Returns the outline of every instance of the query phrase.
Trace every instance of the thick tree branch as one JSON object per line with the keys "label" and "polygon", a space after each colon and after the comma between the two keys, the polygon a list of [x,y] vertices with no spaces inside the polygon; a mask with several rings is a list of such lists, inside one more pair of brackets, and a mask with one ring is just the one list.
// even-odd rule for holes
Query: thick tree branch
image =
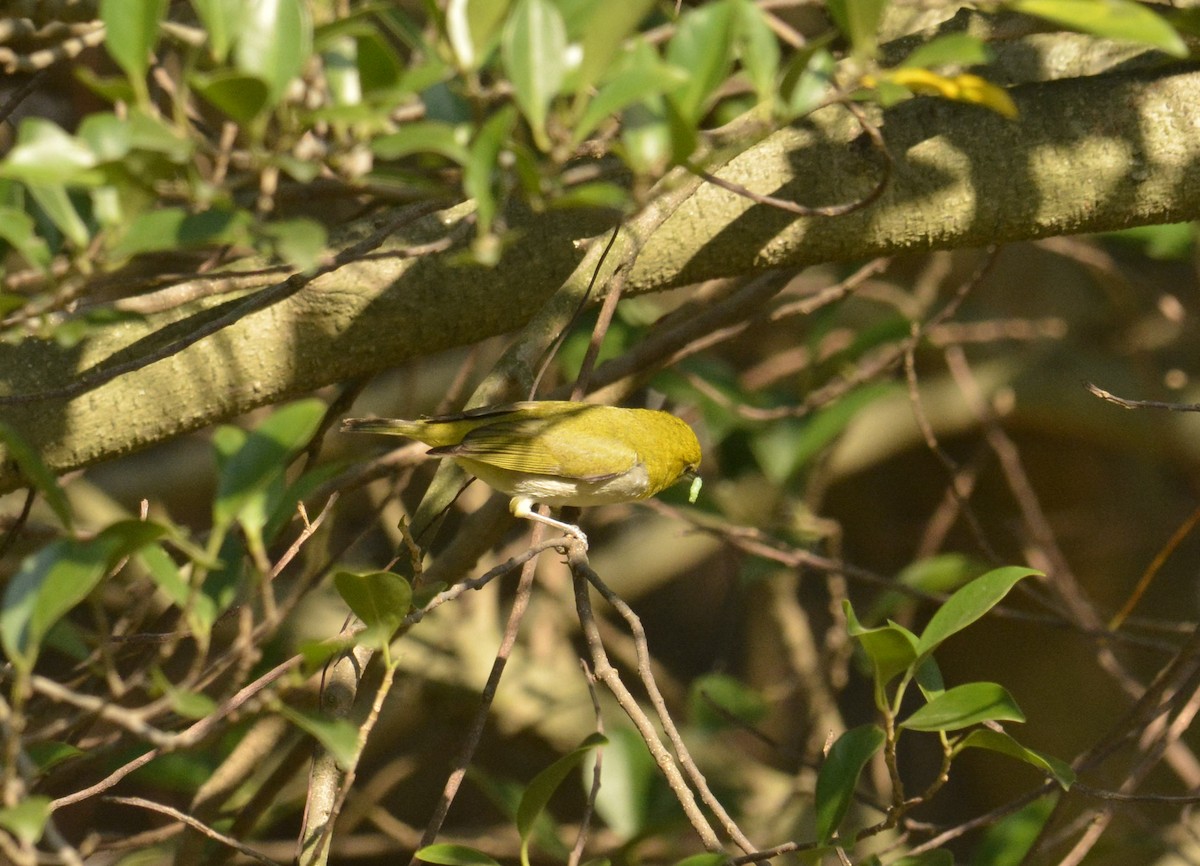
{"label": "thick tree branch", "polygon": [[[1080,78],[1016,87],[1012,92],[1022,115],[1010,122],[979,108],[919,98],[890,109],[877,120],[896,165],[888,189],[871,207],[838,218],[797,218],[711,186],[702,187],[647,243],[625,290],[628,295],[769,268],[861,259],[913,249],[953,248],[1194,218],[1200,209],[1200,72],[1179,68]],[[603,231],[603,223],[557,213],[511,217],[519,236],[492,271],[464,264],[453,252],[414,260],[386,255],[364,259],[318,279],[294,296],[252,315],[172,356],[70,400],[50,399],[22,405],[0,405],[0,417],[22,430],[59,472],[105,460],[307,390],[520,327],[552,295],[583,255],[575,242]],[[809,123],[775,134],[722,168],[719,175],[758,192],[816,207],[867,194],[878,177],[878,158],[854,119],[837,107],[822,111]],[[34,339],[0,347],[0,395],[50,391],[95,367],[137,357],[224,310],[218,301],[99,328],[85,344],[69,349]],[[6,453],[0,449],[0,492],[20,485],[22,479]],[[421,243],[444,234],[443,224],[431,219],[421,233],[402,242]],[[450,222],[466,218],[466,209],[441,215]]]}

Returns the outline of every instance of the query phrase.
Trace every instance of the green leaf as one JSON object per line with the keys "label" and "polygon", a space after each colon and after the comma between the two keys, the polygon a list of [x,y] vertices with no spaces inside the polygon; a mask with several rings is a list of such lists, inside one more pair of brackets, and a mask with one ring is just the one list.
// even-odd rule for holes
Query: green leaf
{"label": "green leaf", "polygon": [[77,757],[82,757],[88,753],[71,744],[60,741],[41,741],[29,743],[26,749],[26,753],[36,766],[39,773],[45,773],[51,769]]}
{"label": "green leaf", "polygon": [[833,55],[819,43],[806,52],[800,52],[786,64],[780,91],[784,104],[786,116],[794,118],[808,114],[826,99],[833,85],[835,64]]}
{"label": "green leaf", "polygon": [[674,866],[723,866],[730,863],[732,859],[729,855],[716,852],[707,852],[705,853],[692,855],[675,862]]}
{"label": "green leaf", "polygon": [[971,866],[1020,866],[1029,851],[1042,833],[1055,807],[1057,796],[1043,796],[1018,811],[1003,818],[986,829],[980,842],[973,850]]}
{"label": "green leaf", "polygon": [[831,841],[850,807],[863,768],[884,743],[885,735],[882,729],[872,723],[848,730],[834,743],[820,769],[815,790],[815,823],[818,839],[823,843]]}
{"label": "green leaf", "polygon": [[680,18],[676,30],[667,47],[666,58],[669,63],[689,72],[688,83],[674,93],[672,98],[682,118],[694,126],[698,124],[707,109],[708,99],[728,75],[732,62],[732,48],[736,21],[734,3],[730,0],[720,0],[714,3],[691,9]]}
{"label": "green leaf", "polygon": [[[50,264],[51,254],[45,239],[38,234],[33,219],[24,211],[14,207],[0,206],[0,238],[14,248],[26,262],[44,272]],[[5,295],[6,303],[0,305],[0,316],[24,305],[26,299],[20,295]],[[7,303],[10,299],[16,302],[11,306]]]}
{"label": "green leaf", "polygon": [[[904,567],[895,577],[894,583],[925,593],[949,594],[989,570],[984,562],[960,553],[944,553],[917,560]],[[878,597],[864,618],[867,623],[877,623],[894,616],[899,611],[909,611],[923,602],[912,594],[890,589]]]}
{"label": "green leaf", "polygon": [[201,97],[237,123],[245,125],[255,120],[265,109],[271,96],[269,84],[260,75],[225,69],[208,74],[196,73],[189,77],[192,85]]}
{"label": "green leaf", "polygon": [[554,793],[570,773],[579,766],[585,756],[597,747],[605,745],[608,741],[603,735],[594,732],[584,739],[578,747],[560,758],[537,774],[526,789],[517,808],[516,821],[518,832],[522,841],[522,861],[526,863],[526,854],[531,834],[536,820],[543,811]]}
{"label": "green leaf", "polygon": [[1000,685],[988,682],[974,682],[952,688],[934,698],[910,715],[900,726],[909,730],[924,731],[953,731],[986,721],[1002,721],[1025,722],[1025,717],[1013,697]]}
{"label": "green leaf", "polygon": [[574,89],[578,93],[582,93],[605,75],[623,42],[646,16],[653,6],[653,0],[623,0],[617,4],[601,0],[588,20],[580,41],[582,59],[573,76]]}
{"label": "green leaf", "polygon": [[849,40],[855,52],[861,56],[873,56],[876,48],[879,23],[888,0],[828,0],[826,7],[838,28]]}
{"label": "green leaf", "polygon": [[314,737],[330,754],[340,768],[344,771],[353,767],[358,752],[358,728],[345,719],[328,719],[313,713],[297,710],[285,704],[279,704],[277,708],[279,713],[302,730]]}
{"label": "green leaf", "polygon": [[917,638],[907,629],[895,624],[869,629],[862,626],[859,622],[849,600],[843,600],[843,609],[847,622],[847,631],[850,636],[857,639],[873,665],[876,682],[879,687],[885,686],[897,675],[912,666],[917,658]]}
{"label": "green leaf", "polygon": [[412,587],[404,577],[389,571],[376,571],[361,574],[347,571],[340,571],[335,574],[334,584],[339,594],[354,613],[368,627],[381,626],[389,633],[394,632],[412,607]]}
{"label": "green leaf", "polygon": [[102,163],[117,162],[125,158],[132,148],[132,129],[130,123],[110,112],[102,112],[88,115],[79,126],[76,137],[86,144],[92,153],[96,161]]}
{"label": "green leaf", "polygon": [[341,106],[360,105],[363,100],[363,91],[357,58],[358,48],[358,41],[348,34],[327,41],[320,54],[321,60],[329,90],[335,104]]}
{"label": "green leaf", "polygon": [[[0,421],[0,440],[7,448],[6,460],[15,461],[20,470],[33,486],[45,496],[47,503],[67,530],[72,530],[72,515],[69,503],[56,477],[43,462],[39,454],[17,430],[7,423]],[[0,222],[4,218],[0,214]]]}
{"label": "green leaf", "polygon": [[180,207],[168,207],[143,213],[134,218],[111,249],[112,257],[124,260],[143,253],[181,249],[193,249],[219,244],[237,243],[245,238],[250,219],[245,212],[214,208],[200,213],[191,213]]}
{"label": "green leaf", "polygon": [[765,475],[777,483],[785,482],[829,447],[859,415],[862,408],[894,391],[894,386],[887,382],[857,388],[829,406],[804,419],[786,419],[764,426],[755,432],[749,445]]}
{"label": "green leaf", "polygon": [[1056,758],[1028,749],[1006,733],[988,728],[980,728],[972,731],[955,745],[955,753],[967,748],[981,748],[1001,753],[1031,765],[1046,773],[1058,783],[1064,790],[1068,790],[1075,781],[1075,772],[1068,764]]}
{"label": "green leaf", "polygon": [[[596,801],[596,813],[622,838],[629,839],[637,837],[664,818],[655,807],[664,802],[658,796],[662,787],[660,772],[637,731],[628,726],[617,726],[608,732],[609,742],[604,751],[602,770],[602,783]],[[587,772],[594,767],[593,761],[588,761]]]}
{"label": "green leaf", "polygon": [[512,106],[506,106],[488,119],[480,129],[470,148],[469,160],[464,168],[463,187],[468,196],[475,200],[477,211],[477,229],[479,237],[489,234],[498,206],[494,191],[493,182],[497,172],[499,155],[510,135],[516,119]]}
{"label": "green leaf", "polygon": [[1102,37],[1145,44],[1159,49],[1175,57],[1187,57],[1187,47],[1179,33],[1164,19],[1143,4],[1127,0],[1010,0],[1007,7],[1014,11],[1042,18],[1075,30]]}
{"label": "green leaf", "polygon": [[945,849],[937,849],[914,856],[906,856],[890,862],[887,866],[956,866],[953,854]]}
{"label": "green leaf", "polygon": [[447,36],[461,69],[469,71],[480,68],[486,56],[510,5],[511,0],[448,0],[445,16]]}
{"label": "green leaf", "polygon": [[987,63],[990,58],[990,50],[984,41],[978,37],[964,33],[952,33],[935,38],[913,50],[900,65],[925,68],[946,65],[954,65],[969,66]]}
{"label": "green leaf", "polygon": [[243,72],[256,76],[266,83],[271,104],[277,103],[289,83],[299,75],[312,50],[312,21],[308,6],[303,0],[249,0],[239,21],[240,26],[234,51],[237,67]]}
{"label": "green leaf", "polygon": [[1010,566],[993,570],[969,583],[953,594],[933,616],[921,635],[918,647],[918,654],[923,656],[932,652],[948,638],[977,620],[998,604],[1017,582],[1026,577],[1042,575],[1039,571],[1019,566]]}
{"label": "green leaf", "polygon": [[33,795],[26,797],[15,806],[0,809],[0,826],[9,832],[24,845],[32,846],[40,840],[51,813],[49,796]]}
{"label": "green leaf", "polygon": [[[262,501],[269,484],[281,478],[292,456],[305,446],[316,432],[325,411],[325,405],[319,400],[306,398],[278,409],[237,445],[235,450],[226,453],[219,465],[218,489],[214,505],[214,522],[219,525],[227,525],[251,509],[259,513],[269,510]],[[214,443],[219,448],[229,447],[237,437],[226,434],[220,443],[214,438]]]}
{"label": "green leaf", "polygon": [[192,4],[207,32],[206,46],[218,64],[224,63],[233,44],[234,35],[240,30],[240,19],[245,9],[244,0],[192,0]]}
{"label": "green leaf", "polygon": [[151,54],[157,41],[159,25],[166,10],[166,0],[100,0],[100,14],[105,26],[105,45],[109,54],[125,72],[131,80],[136,80],[135,88],[141,87],[149,66]]}
{"label": "green leaf", "polygon": [[207,646],[210,633],[217,616],[216,604],[212,598],[201,592],[193,593],[176,563],[159,544],[151,544],[140,550],[137,555],[146,569],[155,585],[167,596],[174,605],[184,611],[189,634],[203,646]]}
{"label": "green leaf", "polygon": [[59,619],[88,596],[108,570],[123,558],[163,536],[167,530],[158,524],[134,520],[116,522],[90,540],[62,539],[50,543],[23,561],[6,588],[0,613],[0,643],[14,665],[25,670],[31,669],[46,636]]}
{"label": "green leaf", "polygon": [[469,128],[465,125],[458,125],[435,121],[419,121],[402,125],[397,132],[377,138],[372,143],[372,150],[378,156],[385,159],[398,159],[412,154],[431,153],[440,155],[460,165],[465,165],[469,160],[468,144]]}
{"label": "green leaf", "polygon": [[735,0],[738,22],[736,43],[741,64],[754,89],[760,103],[770,101],[775,94],[775,83],[780,63],[780,51],[778,41],[766,18],[764,11],[750,0]]}
{"label": "green leaf", "polygon": [[326,248],[327,235],[324,226],[312,219],[301,217],[292,219],[272,221],[261,228],[262,233],[269,241],[276,256],[296,270],[306,272],[316,267],[319,263]]}
{"label": "green leaf", "polygon": [[97,164],[96,156],[86,143],[70,135],[55,123],[31,116],[21,121],[16,142],[0,164],[3,176],[24,181],[29,184],[47,184],[60,185],[70,182],[97,182],[100,176],[91,171]]}
{"label": "green leaf", "polygon": [[498,862],[483,852],[465,845],[449,843],[437,843],[419,849],[415,855],[417,859],[425,862],[442,866],[501,866]]}
{"label": "green leaf", "polygon": [[689,720],[700,729],[707,731],[717,731],[736,726],[740,723],[744,726],[752,726],[765,719],[769,712],[769,705],[761,693],[728,674],[709,674],[697,678],[690,687],[688,698]]}
{"label": "green leaf", "polygon": [[51,222],[79,249],[86,248],[91,238],[91,233],[80,215],[65,186],[60,184],[27,183],[27,190]]}
{"label": "green leaf", "polygon": [[568,189],[550,201],[548,206],[555,209],[578,208],[598,208],[626,212],[632,205],[631,194],[627,188],[618,184],[601,181],[583,183]]}
{"label": "green leaf", "polygon": [[549,0],[519,0],[504,27],[501,44],[502,54],[516,100],[531,128],[536,143],[542,151],[550,150],[551,144],[546,132],[546,120],[550,103],[558,93],[566,74],[566,28],[558,8]]}
{"label": "green leaf", "polygon": [[629,65],[607,81],[587,104],[572,132],[572,143],[578,145],[607,118],[620,112],[630,105],[670,91],[687,82],[688,76],[684,71],[673,66],[661,63],[652,50],[648,49],[631,54]]}

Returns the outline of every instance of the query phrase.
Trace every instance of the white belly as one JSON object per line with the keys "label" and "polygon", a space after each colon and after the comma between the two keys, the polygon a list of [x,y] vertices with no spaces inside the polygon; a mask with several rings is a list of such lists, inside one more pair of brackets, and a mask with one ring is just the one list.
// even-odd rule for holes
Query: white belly
{"label": "white belly", "polygon": [[574,480],[558,476],[529,474],[522,477],[513,472],[468,459],[457,458],[456,462],[490,486],[513,497],[527,497],[535,502],[552,506],[587,506],[628,501],[645,498],[648,487],[648,474],[644,464],[639,463],[623,474],[599,481]]}

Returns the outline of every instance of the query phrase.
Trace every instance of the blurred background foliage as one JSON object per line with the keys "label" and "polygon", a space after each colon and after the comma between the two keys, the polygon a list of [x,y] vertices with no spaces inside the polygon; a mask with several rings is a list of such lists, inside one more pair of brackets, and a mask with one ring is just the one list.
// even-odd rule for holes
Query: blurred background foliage
{"label": "blurred background foliage", "polygon": [[[948,593],[995,566],[1023,563],[1046,573],[938,652],[946,684],[995,680],[1025,709],[1021,743],[1069,762],[1118,731],[1116,754],[1081,776],[1093,789],[1184,793],[1200,785],[1186,707],[1170,706],[1179,739],[1143,777],[1130,768],[1156,744],[1121,726],[1138,692],[1174,660],[1195,628],[1200,540],[1185,529],[1196,508],[1200,431],[1192,414],[1124,410],[1086,391],[1088,381],[1122,396],[1195,403],[1197,260],[1194,226],[1182,224],[819,266],[780,278],[780,291],[667,363],[647,362],[622,396],[628,404],[665,404],[694,425],[705,448],[703,496],[691,507],[678,489],[649,504],[597,508],[584,516],[593,567],[643,618],[660,690],[719,798],[761,847],[814,840],[814,785],[827,748],[843,732],[876,719],[869,669],[846,633],[845,599],[868,627],[892,620],[917,632]],[[1018,0],[963,12],[968,25],[937,34],[942,5],[839,0],[820,3],[539,1],[414,3],[277,0],[0,3],[5,102],[0,183],[0,340],[83,344],[103,325],[197,298],[170,288],[198,273],[249,277],[208,291],[234,296],[335,262],[349,224],[412,207],[472,203],[469,238],[427,252],[490,265],[515,241],[506,221],[515,209],[581,209],[606,226],[644,214],[675,185],[828,103],[881,108],[912,98],[944,98],[1012,118],[1016,110],[990,66],[996,48],[977,23],[1073,37],[1162,64],[1187,55],[1193,17],[1126,1]],[[127,864],[248,862],[248,856],[153,808],[172,807],[282,863],[296,856],[314,749],[357,771],[330,839],[330,863],[392,863],[414,851],[478,706],[513,597],[512,577],[435,608],[384,652],[397,675],[361,743],[362,719],[321,702],[350,608],[361,615],[354,580],[386,568],[452,584],[525,551],[529,527],[483,521],[489,493],[472,484],[456,499],[414,570],[399,524],[417,510],[435,469],[418,454],[327,432],[345,414],[407,417],[460,407],[514,345],[509,334],[420,359],[55,479],[26,430],[2,423],[0,437],[30,485],[0,498],[4,765],[0,859]],[[440,840],[463,842],[505,863],[519,859],[518,804],[534,776],[597,729],[567,570],[547,553],[512,657]],[[630,862],[671,862],[702,850],[641,739],[603,692],[603,776],[587,856]],[[992,752],[957,756],[943,788],[901,823],[850,848],[854,862],[898,862],[909,848],[1038,790],[1043,774]],[[601,363],[622,357],[739,290],[720,283],[622,299],[609,325],[589,308],[569,328],[539,393],[573,382],[599,326]],[[1192,863],[1195,825],[1178,802],[1122,803],[1086,863]],[[919,863],[1016,864],[1052,813],[1049,793],[1012,814],[994,813]],[[590,746],[531,833],[537,862],[566,862],[588,797]],[[1036,862],[1061,862],[1100,802],[1084,793],[1062,800]],[[881,760],[872,761],[844,826],[845,840],[878,821],[894,787]],[[898,768],[914,792],[938,775],[939,737],[909,735]],[[629,674],[635,650],[618,618],[605,611],[599,625],[613,660]],[[360,704],[381,688],[378,655],[360,687]],[[798,862],[835,862],[827,849],[783,855]],[[1134,597],[1137,606],[1108,632],[1103,626]]]}

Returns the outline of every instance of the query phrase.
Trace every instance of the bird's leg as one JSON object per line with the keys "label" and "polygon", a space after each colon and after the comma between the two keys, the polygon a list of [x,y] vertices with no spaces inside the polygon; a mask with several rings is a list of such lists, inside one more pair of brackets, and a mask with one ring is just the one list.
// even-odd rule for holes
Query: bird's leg
{"label": "bird's leg", "polygon": [[548,516],[543,515],[536,511],[532,500],[524,497],[514,497],[510,503],[510,512],[517,517],[535,521],[557,528],[565,533],[578,539],[586,549],[588,545],[587,536],[578,526],[554,519]]}

